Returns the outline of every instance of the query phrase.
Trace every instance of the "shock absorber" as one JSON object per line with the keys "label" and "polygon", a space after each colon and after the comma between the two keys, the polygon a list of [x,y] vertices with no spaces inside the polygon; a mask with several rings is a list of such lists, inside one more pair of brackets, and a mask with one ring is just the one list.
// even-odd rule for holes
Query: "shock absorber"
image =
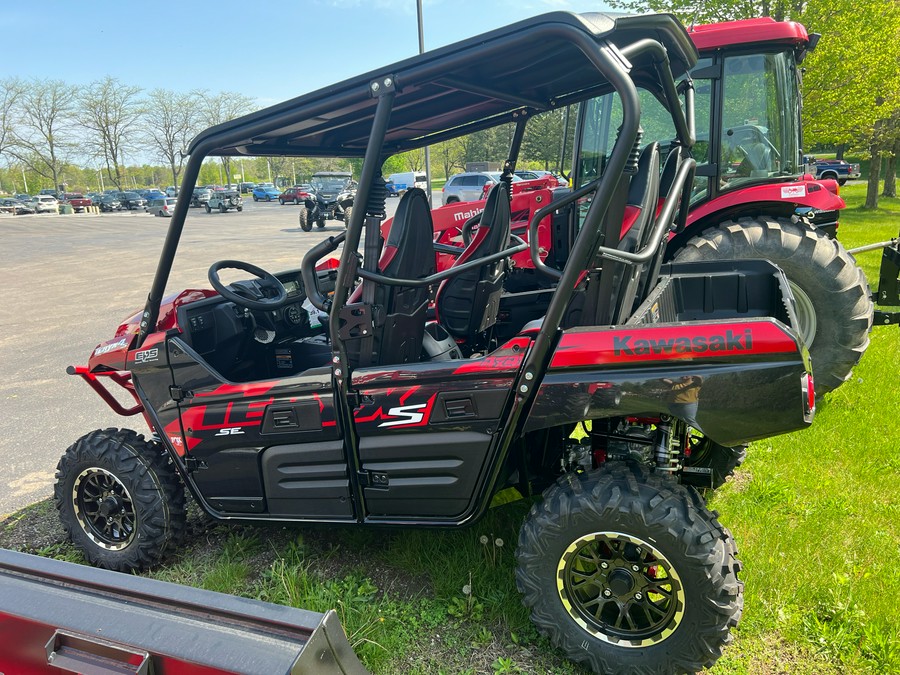
{"label": "shock absorber", "polygon": [[672,418],[667,415],[661,415],[656,427],[656,437],[654,443],[656,470],[661,472],[674,473],[681,469],[681,450],[673,432]]}

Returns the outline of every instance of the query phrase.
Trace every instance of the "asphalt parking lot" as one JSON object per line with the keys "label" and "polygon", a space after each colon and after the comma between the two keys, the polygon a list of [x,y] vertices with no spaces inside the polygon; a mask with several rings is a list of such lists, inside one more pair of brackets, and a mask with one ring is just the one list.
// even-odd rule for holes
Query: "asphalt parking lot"
{"label": "asphalt parking lot", "polygon": [[[56,464],[63,451],[80,436],[96,428],[123,426],[147,433],[143,419],[118,417],[82,380],[65,374],[68,365],[85,365],[94,346],[113,335],[120,322],[143,308],[170,220],[138,211],[108,214],[0,216],[0,275],[4,297],[0,309],[0,487],[0,517],[51,495]],[[205,274],[215,260],[238,258],[274,272],[298,267],[304,253],[328,234],[335,234],[345,229],[341,221],[328,221],[325,229],[304,234],[298,226],[298,206],[245,200],[244,212],[210,213],[191,208],[167,289],[168,293],[188,287],[210,288]],[[388,215],[392,215],[398,200],[388,200]]]}

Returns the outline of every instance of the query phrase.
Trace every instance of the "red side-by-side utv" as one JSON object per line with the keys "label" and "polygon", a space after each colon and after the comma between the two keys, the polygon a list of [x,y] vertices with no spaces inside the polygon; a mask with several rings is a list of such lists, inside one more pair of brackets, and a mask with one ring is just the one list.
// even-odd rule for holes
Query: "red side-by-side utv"
{"label": "red side-by-side utv", "polygon": [[[671,15],[547,14],[438,49],[211,128],[194,139],[178,202],[145,308],[94,349],[86,366],[71,368],[123,415],[142,416],[150,434],[117,428],[90,432],[69,448],[59,462],[54,496],[66,531],[92,564],[116,570],[142,569],[163,560],[183,540],[186,491],[212,518],[242,522],[307,522],[405,527],[461,527],[482,517],[496,492],[511,485],[535,501],[519,535],[516,581],[535,623],[567,656],[603,673],[695,672],[717,660],[742,612],[742,589],[734,541],[693,485],[715,486],[724,475],[712,461],[752,440],[804,428],[812,422],[816,398],[802,317],[789,275],[762,259],[671,261],[671,239],[737,249],[741,229],[751,243],[778,240],[783,248],[833,246],[791,202],[746,222],[737,206],[702,227],[696,200],[727,199],[727,187],[782,177],[778,196],[805,189],[837,202],[828,187],[802,178],[791,112],[780,130],[749,106],[739,123],[707,108],[707,91],[728,91],[730,72],[758,73],[761,79],[796,76],[797,44],[737,63],[719,54],[698,72],[698,53],[687,31]],[[346,229],[298,255],[298,267],[269,273],[265,261],[209,260],[210,288],[165,293],[195,181],[206,156],[362,157],[356,200]],[[463,219],[457,237],[435,242],[432,212],[422,189],[407,190],[389,227],[384,229],[386,190],[380,167],[392,155],[507,123],[515,127],[502,181],[491,190],[476,220]],[[510,185],[526,125],[540,111],[581,105],[573,188],[567,193],[531,191],[532,216],[524,229]],[[708,130],[724,125],[745,132],[733,159]],[[125,408],[106,387],[127,389],[135,404]],[[739,146],[762,162],[745,170]],[[243,271],[245,279],[225,284],[225,269]],[[537,43],[542,49],[525,64],[519,55]],[[700,168],[691,154],[702,144]],[[549,230],[534,236],[549,214]],[[758,134],[764,150],[749,147]]]}

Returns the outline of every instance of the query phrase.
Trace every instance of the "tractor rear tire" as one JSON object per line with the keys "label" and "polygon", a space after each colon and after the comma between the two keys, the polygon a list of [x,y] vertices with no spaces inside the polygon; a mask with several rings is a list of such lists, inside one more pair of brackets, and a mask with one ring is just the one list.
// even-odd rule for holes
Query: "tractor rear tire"
{"label": "tractor rear tire", "polygon": [[517,586],[537,628],[571,659],[585,664],[595,672],[642,674],[695,672],[708,668],[720,657],[743,610],[743,585],[736,577],[741,568],[732,536],[706,507],[697,490],[672,482],[637,465],[611,463],[602,469],[581,474],[568,473],[544,492],[542,501],[533,506],[520,532],[516,574]]}
{"label": "tractor rear tire", "polygon": [[817,397],[835,389],[848,379],[868,346],[873,317],[873,306],[865,276],[852,257],[840,243],[827,237],[823,232],[804,224],[782,219],[759,217],[724,222],[692,239],[675,255],[674,260],[680,262],[711,260],[765,258],[783,268],[795,297],[800,333],[809,349],[812,362]]}
{"label": "tractor rear tire", "polygon": [[145,569],[161,562],[167,553],[179,543],[184,535],[186,519],[185,495],[174,467],[160,445],[146,440],[132,430],[110,429],[89,432],[69,447],[58,463],[54,488],[54,498],[63,527],[70,539],[92,565],[122,572]]}
{"label": "tractor rear tire", "polygon": [[308,211],[306,208],[300,210],[299,217],[299,224],[302,231],[306,232],[310,232],[312,229],[312,223],[309,218]]}

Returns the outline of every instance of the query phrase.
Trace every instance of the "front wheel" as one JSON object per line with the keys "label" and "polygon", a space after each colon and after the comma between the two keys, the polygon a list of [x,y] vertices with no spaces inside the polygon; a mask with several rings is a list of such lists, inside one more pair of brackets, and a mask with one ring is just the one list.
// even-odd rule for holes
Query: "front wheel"
{"label": "front wheel", "polygon": [[63,527],[70,539],[92,565],[124,572],[143,569],[161,562],[170,549],[179,542],[185,527],[185,497],[175,471],[160,445],[146,441],[143,437],[130,430],[106,429],[88,433],[67,449],[57,466],[54,498]]}
{"label": "front wheel", "polygon": [[698,671],[711,666],[731,640],[730,629],[737,624],[743,607],[742,585],[736,576],[740,569],[732,536],[706,507],[696,491],[653,474],[636,465],[612,464],[602,470],[564,476],[544,493],[542,502],[533,506],[521,530],[517,555],[516,582],[537,629],[573,660],[584,663],[597,672],[623,672],[648,674]]}
{"label": "front wheel", "polygon": [[345,227],[348,227],[351,219],[353,208],[352,206],[348,206],[344,208],[344,221]]}
{"label": "front wheel", "polygon": [[280,199],[279,198],[279,202],[282,207],[285,203],[284,200]]}
{"label": "front wheel", "polygon": [[219,208],[220,213],[225,213],[227,210],[227,208],[224,203],[220,203]]}
{"label": "front wheel", "polygon": [[205,205],[205,209],[208,214],[211,213],[212,210],[209,204],[208,203]]}
{"label": "front wheel", "polygon": [[800,335],[809,349],[814,371],[816,395],[820,396],[836,388],[849,378],[853,367],[857,364],[868,345],[873,318],[873,306],[864,274],[841,244],[813,227],[783,219],[759,217],[724,222],[692,239],[674,256],[677,262],[712,260],[765,258],[783,268],[795,298]]}
{"label": "front wheel", "polygon": [[254,195],[253,197],[253,201],[256,202],[260,201],[259,200],[258,197]]}
{"label": "front wheel", "polygon": [[302,231],[307,232],[312,231],[312,223],[310,219],[308,210],[304,208],[300,210],[299,217],[299,224]]}

